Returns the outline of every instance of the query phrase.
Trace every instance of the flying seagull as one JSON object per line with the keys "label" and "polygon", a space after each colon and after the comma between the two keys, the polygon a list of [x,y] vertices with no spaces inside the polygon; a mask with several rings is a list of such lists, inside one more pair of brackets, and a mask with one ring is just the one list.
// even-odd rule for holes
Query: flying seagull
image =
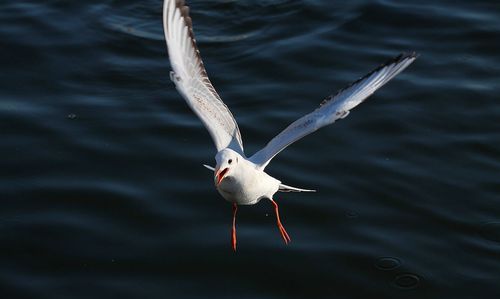
{"label": "flying seagull", "polygon": [[264,199],[270,200],[274,207],[278,227],[284,241],[287,245],[291,240],[280,219],[278,206],[273,196],[278,192],[315,192],[315,191],[288,186],[265,172],[265,168],[272,158],[292,143],[321,128],[347,116],[350,110],[358,105],[411,64],[418,57],[415,52],[402,54],[390,60],[325,100],[315,110],[292,123],[270,141],[267,145],[248,159],[244,153],[241,135],[235,119],[216,91],[209,79],[196,44],[192,27],[192,21],[189,15],[189,8],[183,0],[164,0],[163,15],[163,23],[168,53],[172,69],[170,76],[178,91],[201,120],[210,134],[217,150],[215,168],[203,165],[214,172],[214,181],[216,188],[225,200],[232,203],[233,217],[231,235],[232,250],[236,250],[236,217],[238,205],[253,205]]}

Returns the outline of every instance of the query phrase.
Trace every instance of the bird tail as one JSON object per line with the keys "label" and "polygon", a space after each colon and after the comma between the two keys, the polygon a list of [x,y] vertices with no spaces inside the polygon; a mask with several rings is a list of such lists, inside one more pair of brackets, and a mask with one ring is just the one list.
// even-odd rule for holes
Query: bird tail
{"label": "bird tail", "polygon": [[[286,185],[284,184],[280,184],[279,187],[278,191],[283,192],[316,192],[316,190],[303,189]],[[212,171],[215,171],[215,169],[209,165],[203,164],[204,167]]]}
{"label": "bird tail", "polygon": [[303,189],[289,186],[284,184],[280,184],[279,186],[279,190],[277,191],[284,192],[316,192],[316,190]]}
{"label": "bird tail", "polygon": [[215,171],[215,168],[205,164],[203,164],[204,167],[212,171]]}

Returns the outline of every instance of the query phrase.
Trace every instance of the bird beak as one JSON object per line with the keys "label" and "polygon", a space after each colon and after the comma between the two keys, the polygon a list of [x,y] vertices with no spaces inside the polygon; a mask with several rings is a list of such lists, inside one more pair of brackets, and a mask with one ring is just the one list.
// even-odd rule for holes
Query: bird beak
{"label": "bird beak", "polygon": [[225,168],[221,171],[218,169],[215,170],[215,175],[214,179],[215,181],[215,185],[218,186],[225,176],[229,169],[230,168]]}

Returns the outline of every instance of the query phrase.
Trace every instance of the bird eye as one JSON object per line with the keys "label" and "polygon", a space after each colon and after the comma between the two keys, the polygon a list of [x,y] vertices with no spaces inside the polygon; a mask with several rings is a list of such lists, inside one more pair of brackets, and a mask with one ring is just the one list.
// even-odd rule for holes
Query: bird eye
{"label": "bird eye", "polygon": [[228,162],[228,164],[231,164],[232,163],[232,159],[229,159]]}

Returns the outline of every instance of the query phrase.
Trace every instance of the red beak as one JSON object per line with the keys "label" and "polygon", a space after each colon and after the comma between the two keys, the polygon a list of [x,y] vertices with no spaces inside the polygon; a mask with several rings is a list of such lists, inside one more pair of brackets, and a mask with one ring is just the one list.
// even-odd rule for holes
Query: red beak
{"label": "red beak", "polygon": [[215,175],[215,185],[218,186],[225,176],[229,169],[230,168],[226,168],[221,171],[220,172],[217,168],[216,170]]}

